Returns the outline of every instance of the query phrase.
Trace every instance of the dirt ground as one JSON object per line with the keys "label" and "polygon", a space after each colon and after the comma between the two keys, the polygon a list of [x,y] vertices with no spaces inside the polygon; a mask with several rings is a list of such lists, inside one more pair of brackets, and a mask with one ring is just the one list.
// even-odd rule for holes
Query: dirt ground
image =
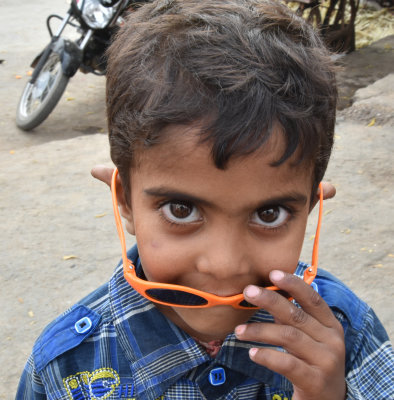
{"label": "dirt ground", "polygon": [[[71,305],[108,279],[120,257],[120,249],[113,219],[109,190],[90,176],[90,168],[97,163],[110,164],[107,139],[105,134],[104,97],[104,79],[79,74],[72,80],[56,110],[44,124],[29,134],[19,131],[14,124],[16,102],[26,80],[28,62],[40,48],[30,48],[27,59],[19,59],[23,42],[29,39],[23,30],[10,36],[0,55],[5,61],[0,66],[0,106],[2,111],[0,135],[0,229],[1,233],[0,300],[3,306],[0,312],[0,366],[0,399],[12,399],[23,367],[35,340],[46,324]],[[331,271],[373,307],[384,324],[392,340],[394,336],[393,300],[394,272],[393,224],[394,218],[393,164],[394,136],[394,35],[342,58],[343,69],[339,76],[341,102],[337,125],[335,150],[326,178],[337,186],[337,196],[325,204],[320,251],[320,266]],[[316,215],[312,214],[306,236],[302,259],[309,261]],[[4,0],[1,24],[13,24],[12,1]],[[46,16],[51,3],[46,0],[39,4]],[[28,15],[33,5],[23,0]]]}

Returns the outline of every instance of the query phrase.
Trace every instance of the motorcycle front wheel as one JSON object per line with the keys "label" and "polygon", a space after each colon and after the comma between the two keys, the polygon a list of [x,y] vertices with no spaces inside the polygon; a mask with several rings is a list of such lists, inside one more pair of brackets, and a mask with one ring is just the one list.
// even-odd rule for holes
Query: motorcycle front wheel
{"label": "motorcycle front wheel", "polygon": [[56,53],[52,52],[43,66],[34,84],[28,82],[24,89],[17,108],[16,122],[18,127],[26,131],[33,129],[44,121],[52,111],[61,97],[67,85],[69,78],[63,74],[60,56]]}

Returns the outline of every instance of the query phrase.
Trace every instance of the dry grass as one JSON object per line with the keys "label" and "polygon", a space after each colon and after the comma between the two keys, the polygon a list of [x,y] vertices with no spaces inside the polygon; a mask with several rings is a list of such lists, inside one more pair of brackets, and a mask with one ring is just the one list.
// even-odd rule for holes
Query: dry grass
{"label": "dry grass", "polygon": [[[390,35],[394,34],[394,9],[385,8],[377,10],[365,3],[365,5],[360,5],[357,13],[355,25],[356,45],[357,49],[367,46],[376,41]],[[319,7],[323,19],[329,4],[329,0],[323,0]],[[293,11],[298,9],[300,3],[292,1],[294,2],[285,2]],[[345,21],[349,21],[350,17],[350,6],[348,5],[345,12]],[[303,14],[303,18],[307,19],[310,12],[310,10],[306,9]],[[331,14],[330,25],[333,23],[336,13]]]}
{"label": "dry grass", "polygon": [[376,11],[369,9],[366,7],[360,7],[357,14],[355,27],[356,35],[356,48],[361,48],[370,45],[371,43],[390,35],[394,35],[394,11],[389,9],[384,9]]}

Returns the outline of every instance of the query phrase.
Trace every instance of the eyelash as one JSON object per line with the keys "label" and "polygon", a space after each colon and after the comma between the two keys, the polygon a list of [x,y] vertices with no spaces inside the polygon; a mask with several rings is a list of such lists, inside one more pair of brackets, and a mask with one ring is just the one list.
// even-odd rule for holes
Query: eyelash
{"label": "eyelash", "polygon": [[296,211],[288,207],[280,206],[282,208],[286,210],[289,214],[289,216],[285,223],[279,226],[275,227],[269,227],[261,225],[259,226],[259,230],[260,229],[273,234],[282,230],[283,229],[287,228],[288,225],[291,220],[295,217],[296,213]]}
{"label": "eyelash", "polygon": [[[187,222],[187,223],[178,222],[171,220],[165,216],[163,211],[163,207],[169,204],[184,203],[188,203],[182,200],[170,199],[172,200],[166,200],[159,202],[159,203],[156,208],[159,214],[159,215],[163,220],[165,222],[171,226],[180,228],[189,226],[194,223]],[[195,207],[197,207],[192,204],[190,204],[191,206]]]}
{"label": "eyelash", "polygon": [[286,227],[291,220],[293,219],[296,214],[295,210],[287,206],[281,205],[268,205],[260,208],[255,211],[252,215],[253,216],[264,209],[267,210],[271,208],[278,208],[283,210],[288,214],[285,218],[284,222],[280,223],[280,225],[276,226],[272,226],[256,223],[254,223],[254,226],[256,226],[260,229],[274,233]]}
{"label": "eyelash", "polygon": [[[281,230],[287,226],[289,222],[293,219],[296,214],[296,210],[288,206],[281,205],[269,206],[261,207],[255,211],[252,215],[265,208],[274,207],[279,207],[286,211],[289,215],[286,221],[282,224],[278,226],[268,227],[270,226],[265,226],[261,224],[253,224],[260,229],[271,233],[275,233]],[[170,200],[166,200],[162,201],[158,204],[156,208],[161,218],[168,224],[172,227],[183,228],[189,226],[194,223],[186,222],[188,223],[177,222],[170,219],[165,216],[163,211],[163,207],[169,204],[174,203],[183,203],[183,200],[178,200],[172,199]],[[196,207],[195,205],[191,204],[191,206]]]}

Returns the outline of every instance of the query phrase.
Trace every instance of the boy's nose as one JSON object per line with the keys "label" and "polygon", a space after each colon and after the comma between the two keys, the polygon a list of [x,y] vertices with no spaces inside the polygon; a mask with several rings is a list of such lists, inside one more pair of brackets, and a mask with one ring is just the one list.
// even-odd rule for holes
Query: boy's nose
{"label": "boy's nose", "polygon": [[209,239],[204,243],[199,257],[197,263],[197,268],[199,272],[212,275],[217,279],[226,279],[234,277],[234,276],[248,274],[250,271],[250,265],[247,254],[248,253],[246,243],[234,232],[229,231],[221,235],[217,234]]}

